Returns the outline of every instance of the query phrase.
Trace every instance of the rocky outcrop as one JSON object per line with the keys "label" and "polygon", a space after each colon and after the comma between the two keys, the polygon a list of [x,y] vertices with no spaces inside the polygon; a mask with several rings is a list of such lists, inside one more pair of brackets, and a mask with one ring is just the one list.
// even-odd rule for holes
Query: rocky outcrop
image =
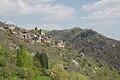
{"label": "rocky outcrop", "polygon": [[95,31],[89,29],[73,28],[74,29],[66,30],[54,30],[46,34],[52,36],[57,39],[60,39],[66,43],[66,46],[68,46],[74,49],[76,49],[78,54],[81,53],[87,54],[86,55],[94,58],[97,59],[101,60],[103,62],[107,62],[110,66],[116,68],[119,72],[120,70],[120,53],[119,55],[120,51],[120,41],[119,41],[112,39],[106,37],[100,34]]}
{"label": "rocky outcrop", "polygon": [[79,70],[78,65],[79,67],[79,63],[77,61],[73,59],[69,64],[69,69],[73,71],[77,71],[76,72]]}

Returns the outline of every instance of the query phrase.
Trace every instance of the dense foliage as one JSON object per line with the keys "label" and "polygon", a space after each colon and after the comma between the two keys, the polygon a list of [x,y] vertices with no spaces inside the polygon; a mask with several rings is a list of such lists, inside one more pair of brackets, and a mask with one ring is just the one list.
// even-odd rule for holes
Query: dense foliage
{"label": "dense foliage", "polygon": [[33,66],[32,63],[32,61],[30,57],[30,53],[28,52],[24,46],[25,45],[20,44],[22,45],[19,45],[19,49],[17,49],[17,58],[16,56],[17,60],[17,63],[16,61],[17,66],[29,68],[29,67]]}
{"label": "dense foliage", "polygon": [[[68,51],[70,50],[68,49],[59,49],[59,48],[53,51],[54,46],[48,47],[50,46],[44,46],[44,51],[38,52],[35,53],[35,57],[32,58],[30,55],[30,54],[27,49],[26,49],[24,45],[19,45],[19,48],[16,49],[16,53],[13,53],[13,51],[7,47],[5,47],[1,45],[0,48],[0,79],[3,80],[52,80],[50,79],[57,80],[119,80],[120,78],[120,76],[115,69],[111,68],[106,64],[105,66],[103,65],[98,61],[94,61],[94,59],[90,59],[90,58],[84,56],[80,56],[72,55],[74,53]],[[76,65],[71,62],[72,59],[68,59],[71,58],[73,57],[78,63],[79,61],[79,64],[76,69],[77,69],[77,71],[73,69],[70,67],[68,66],[72,63],[71,67]],[[60,58],[60,57],[56,55],[56,57],[52,56],[52,58],[49,57],[49,55],[53,54],[53,53],[57,54],[58,53],[67,54],[66,56],[69,58]],[[48,53],[46,55],[46,52],[50,52]],[[49,66],[49,70],[48,68]],[[51,52],[52,50],[52,53]],[[69,54],[69,57],[68,55]],[[48,55],[48,58],[47,56]],[[71,54],[71,57],[70,56]]]}

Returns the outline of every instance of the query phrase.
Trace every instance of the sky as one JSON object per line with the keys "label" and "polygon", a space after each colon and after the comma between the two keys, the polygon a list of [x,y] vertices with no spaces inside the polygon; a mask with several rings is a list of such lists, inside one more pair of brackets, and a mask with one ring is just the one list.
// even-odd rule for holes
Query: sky
{"label": "sky", "polygon": [[17,25],[25,28],[28,29],[34,28],[36,25],[40,30],[40,28],[43,29],[51,30],[55,29],[59,30],[64,29],[69,29],[74,27],[87,28],[92,29],[108,37],[120,40],[120,0],[0,0],[0,21],[7,21],[7,23],[9,23]]}

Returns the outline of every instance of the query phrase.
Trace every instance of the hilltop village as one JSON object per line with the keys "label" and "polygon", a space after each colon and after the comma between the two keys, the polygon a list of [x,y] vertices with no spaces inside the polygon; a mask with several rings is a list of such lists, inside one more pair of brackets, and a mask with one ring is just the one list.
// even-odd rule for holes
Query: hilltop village
{"label": "hilltop village", "polygon": [[43,29],[38,29],[36,26],[35,28],[31,30],[27,30],[23,28],[21,28],[11,24],[7,24],[6,22],[0,22],[0,27],[1,25],[0,30],[5,31],[6,30],[10,32],[10,34],[11,34],[19,38],[20,39],[24,40],[24,41],[32,44],[39,43],[43,45],[45,44],[43,43],[47,43],[57,46],[55,47],[64,48],[65,46],[65,45],[63,41],[61,40],[55,39],[50,36],[48,36],[41,30]]}

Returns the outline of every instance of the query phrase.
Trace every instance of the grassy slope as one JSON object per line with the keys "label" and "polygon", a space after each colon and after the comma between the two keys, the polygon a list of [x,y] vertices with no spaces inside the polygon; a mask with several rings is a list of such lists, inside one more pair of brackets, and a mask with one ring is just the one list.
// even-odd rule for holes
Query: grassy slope
{"label": "grassy slope", "polygon": [[44,76],[40,76],[38,80],[51,80],[51,78],[49,77]]}

